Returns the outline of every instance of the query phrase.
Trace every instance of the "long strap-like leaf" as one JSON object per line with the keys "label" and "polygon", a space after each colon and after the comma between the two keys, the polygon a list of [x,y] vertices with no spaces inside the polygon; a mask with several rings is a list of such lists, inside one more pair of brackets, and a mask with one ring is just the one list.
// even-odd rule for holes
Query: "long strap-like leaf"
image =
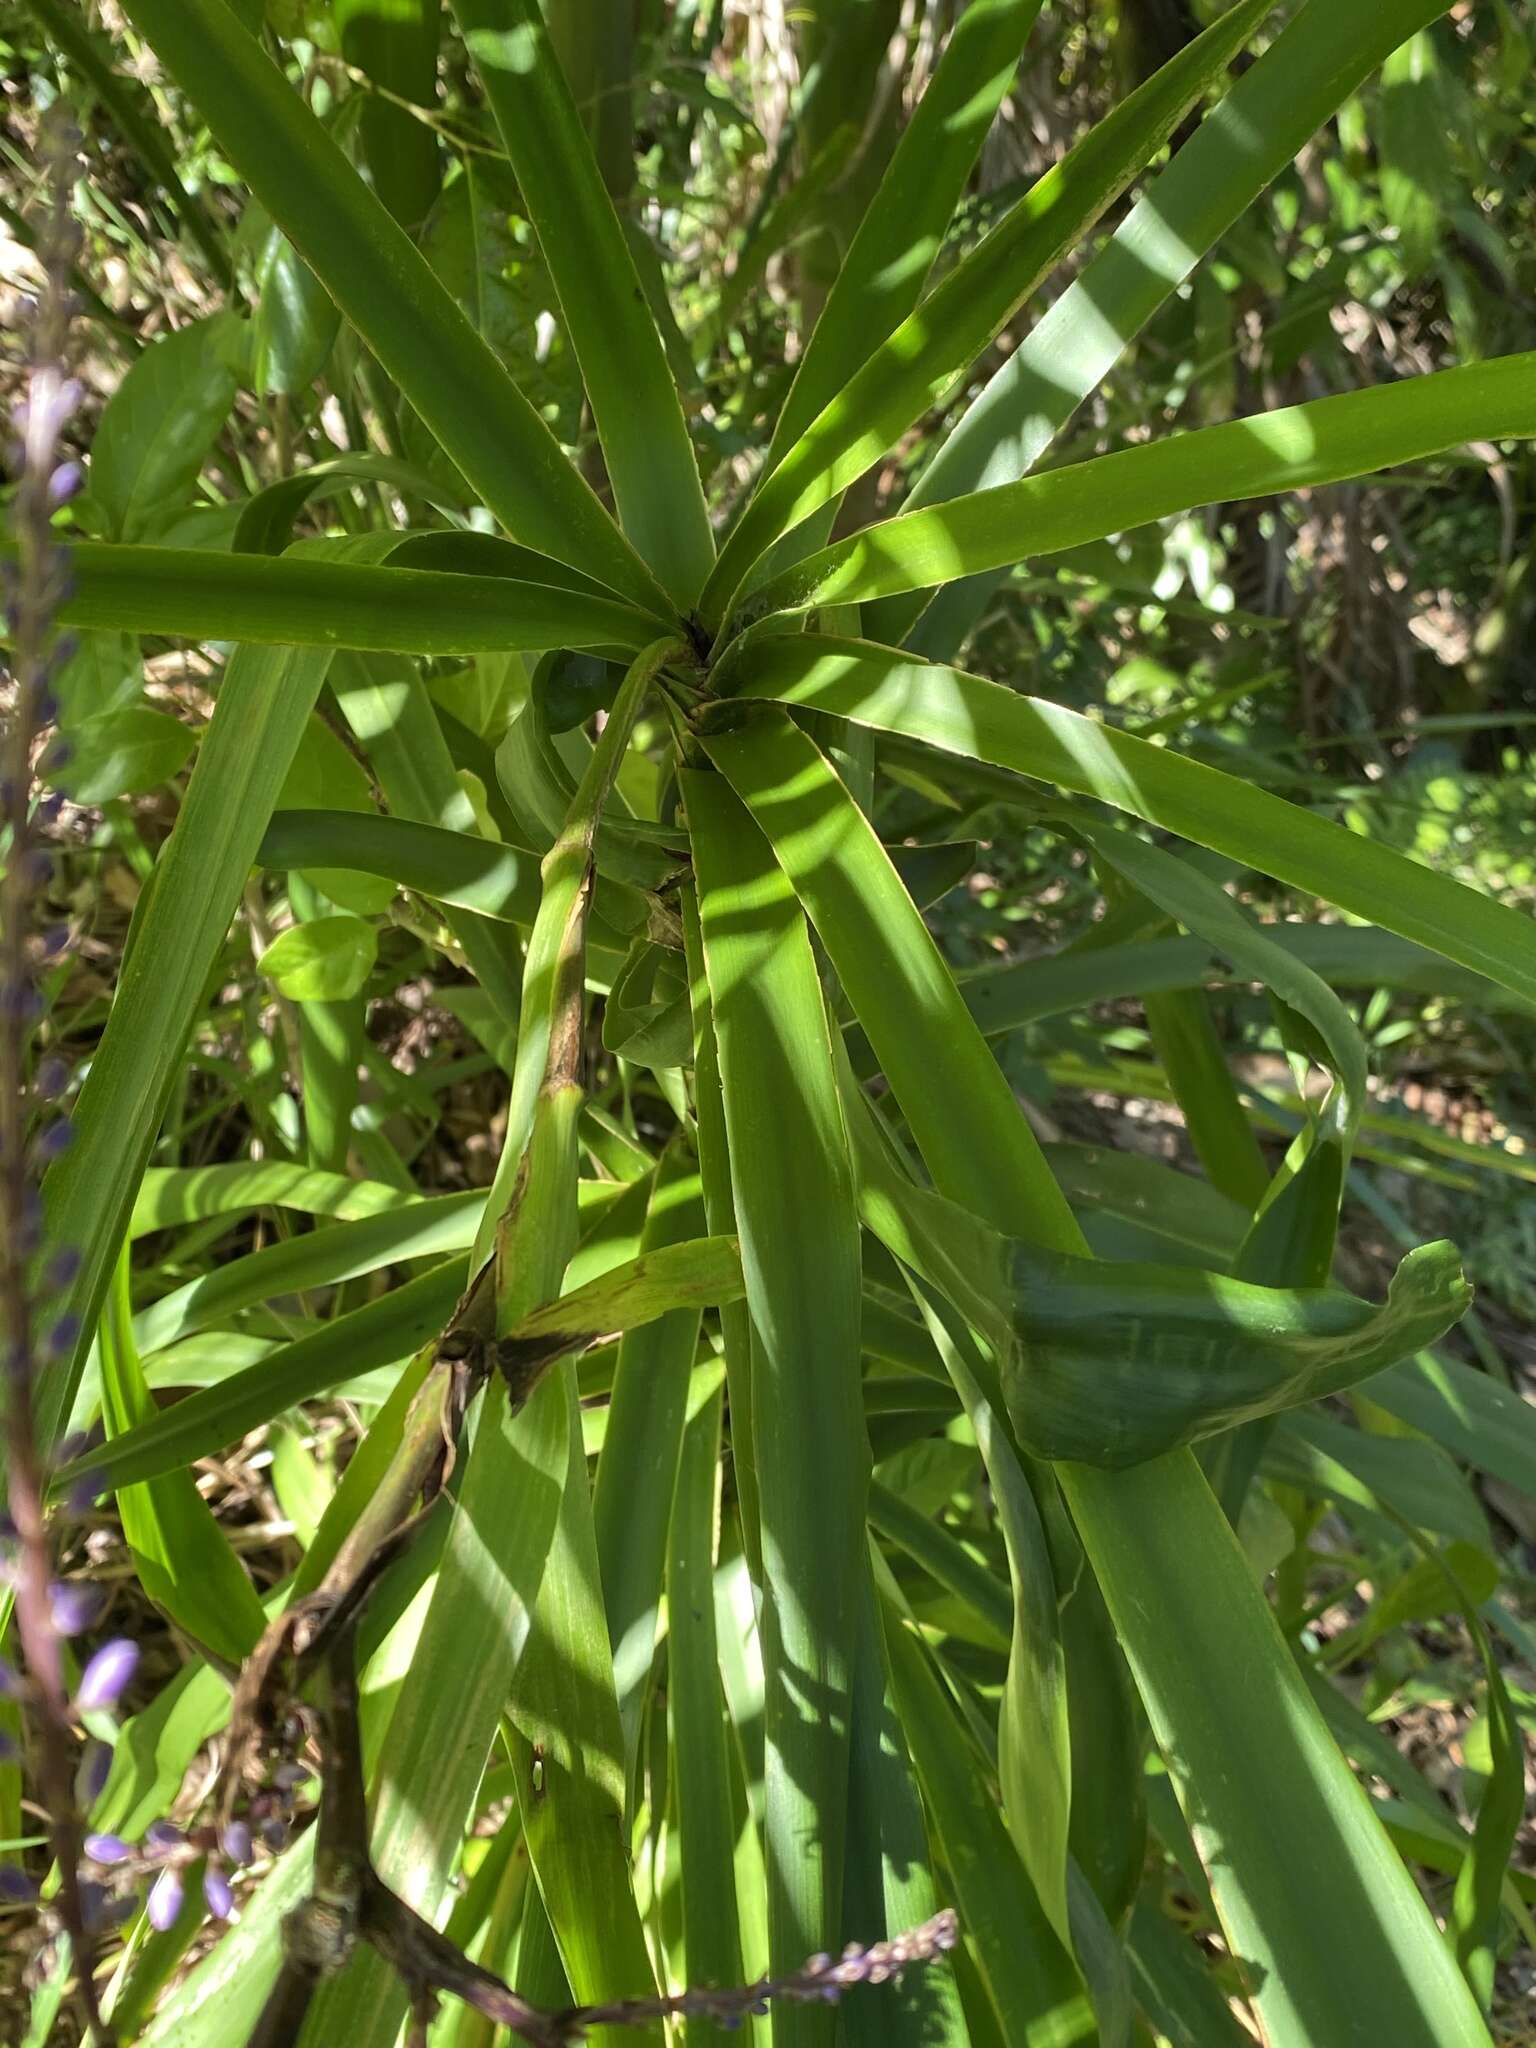
{"label": "long strap-like leaf", "polygon": [[133,0],[129,13],[208,124],[226,156],[301,254],[447,453],[509,532],[559,559],[582,563],[620,593],[666,610],[660,587],[570,464],[550,430],[405,234],[223,0]]}
{"label": "long strap-like leaf", "polygon": [[[912,491],[908,510],[1014,481],[1033,468],[1054,437],[1148,321],[1235,221],[1391,50],[1444,11],[1446,0],[1310,0],[1241,77],[1166,168],[1152,180],[1107,245],[1046,312],[967,410]],[[871,637],[895,644],[911,633],[909,644],[933,658],[951,659],[982,608],[996,577],[988,573],[940,592],[918,625],[925,598],[906,594],[881,601],[864,620]]]}
{"label": "long strap-like leaf", "polygon": [[40,1442],[52,1443],[65,1426],[111,1271],[170,1090],[180,1072],[198,1007],[255,857],[256,849],[332,658],[328,649],[242,649],[229,665],[173,833],[159,856],[105,1029],[77,1101],[74,1142],[46,1178],[44,1196],[50,1242],[75,1249],[81,1262],[64,1304],[83,1334],[72,1355],[47,1366],[39,1384],[36,1409]]}
{"label": "long strap-like leaf", "polygon": [[1224,67],[1273,0],[1242,0],[1129,98],[1028,192],[983,242],[911,313],[789,448],[761,482],[723,549],[701,607],[707,625],[717,625],[754,562],[778,535],[805,518],[875,463],[966,366],[1166,139],[1188,106]]}
{"label": "long strap-like leaf", "polygon": [[1310,402],[1167,438],[917,510],[865,529],[781,574],[753,595],[755,611],[842,604],[920,589],[1079,545],[1194,507],[1328,484],[1441,452],[1469,440],[1528,438],[1536,434],[1536,357],[1533,351]]}
{"label": "long strap-like leaf", "polygon": [[997,108],[1014,75],[1019,55],[1040,10],[1040,0],[973,0],[956,22],[942,56],[897,143],[879,189],[859,225],[814,328],[775,428],[765,464],[770,470],[915,306]]}
{"label": "long strap-like leaf", "polygon": [[452,0],[468,49],[479,69],[559,298],[573,349],[579,361],[623,527],[681,609],[691,607],[710,571],[715,553],[697,465],[665,352],[620,222],[606,190],[587,134],[536,0]]}
{"label": "long strap-like leaf", "polygon": [[[865,1558],[864,1505],[868,1452],[860,1393],[860,1249],[852,1170],[833,1071],[831,1035],[810,939],[792,889],[723,776],[692,768],[682,778],[691,835],[752,1337],[753,1432],[760,1500],[766,1741],[764,1841],[772,1966],[807,1948],[834,1946],[841,1913],[853,1660],[850,1626]],[[776,2015],[775,2038],[795,2048],[831,2042],[830,2017],[800,2008],[788,2026]]]}
{"label": "long strap-like leaf", "polygon": [[83,543],[71,551],[75,588],[61,615],[70,625],[197,640],[431,654],[570,647],[642,648],[657,634],[660,621],[613,598],[504,577],[183,549]]}
{"label": "long strap-like leaf", "polygon": [[1397,933],[1489,978],[1526,999],[1536,998],[1536,927],[1526,915],[1247,782],[1064,709],[955,669],[913,661],[894,650],[807,636],[761,643],[744,653],[734,679],[741,694],[829,712],[1099,799]]}

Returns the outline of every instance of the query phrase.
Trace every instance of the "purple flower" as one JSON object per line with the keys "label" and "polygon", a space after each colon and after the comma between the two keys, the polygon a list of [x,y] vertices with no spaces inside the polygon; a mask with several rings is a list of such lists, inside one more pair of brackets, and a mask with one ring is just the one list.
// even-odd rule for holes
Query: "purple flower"
{"label": "purple flower", "polygon": [[204,1898],[209,1911],[218,1920],[228,1919],[233,1908],[233,1896],[231,1886],[222,1872],[210,1864],[204,1873],[203,1884]]}
{"label": "purple flower", "polygon": [[89,1470],[72,1483],[66,1498],[66,1509],[71,1516],[77,1519],[87,1514],[105,1489],[101,1473]]}
{"label": "purple flower", "polygon": [[[70,1078],[70,1070],[66,1062],[57,1055],[49,1054],[40,1061],[34,1076],[34,1089],[39,1096],[51,1098],[60,1095],[67,1086]],[[74,1255],[78,1263],[79,1255],[77,1251]]]}
{"label": "purple flower", "polygon": [[228,1860],[239,1867],[249,1863],[252,1853],[252,1838],[249,1826],[244,1821],[234,1820],[223,1829],[220,1840],[222,1851]]}
{"label": "purple flower", "polygon": [[91,1626],[102,1610],[104,1598],[100,1588],[83,1581],[55,1583],[50,1589],[53,1624],[60,1634],[70,1637],[79,1635]]}
{"label": "purple flower", "polygon": [[132,1854],[129,1844],[117,1835],[109,1833],[94,1833],[85,1835],[84,1850],[87,1857],[100,1864],[113,1865],[126,1861]]}
{"label": "purple flower", "polygon": [[107,1919],[110,1902],[109,1895],[105,1887],[89,1879],[80,1881],[79,1892],[83,1921],[88,1930],[98,1930]]}
{"label": "purple flower", "polygon": [[36,1156],[41,1163],[50,1163],[63,1155],[73,1141],[73,1130],[68,1118],[60,1118],[41,1132],[35,1142]]}
{"label": "purple flower", "polygon": [[152,1927],[160,1932],[167,1932],[176,1921],[183,1903],[184,1890],[181,1878],[175,1870],[168,1868],[161,1871],[150,1890],[147,1903],[147,1913]]}
{"label": "purple flower", "polygon": [[84,485],[84,471],[80,462],[69,460],[56,467],[48,479],[48,496],[50,504],[55,507],[60,507],[77,495]]}
{"label": "purple flower", "polygon": [[113,1754],[111,1747],[103,1742],[93,1740],[86,1745],[77,1773],[76,1782],[77,1800],[82,1807],[88,1809],[94,1805],[104,1790],[110,1773]]}
{"label": "purple flower", "polygon": [[[78,1248],[73,1246],[61,1246],[50,1255],[44,1274],[45,1285],[52,1290],[61,1290],[68,1287],[78,1275],[82,1261]],[[90,1439],[90,1433],[86,1433],[86,1445]]]}
{"label": "purple flower", "polygon": [[16,1865],[0,1864],[0,1900],[20,1904],[31,1903],[37,1896],[37,1889],[32,1879]]}
{"label": "purple flower", "polygon": [[185,1839],[183,1831],[167,1820],[157,1819],[148,1826],[143,1837],[143,1846],[149,1853],[157,1855],[175,1851],[183,1845]]}
{"label": "purple flower", "polygon": [[56,1359],[61,1358],[72,1352],[80,1336],[81,1324],[79,1316],[72,1312],[67,1312],[57,1318],[48,1332],[45,1341],[45,1348],[49,1356]]}
{"label": "purple flower", "polygon": [[139,1650],[127,1638],[116,1638],[106,1644],[91,1657],[82,1675],[75,1702],[77,1712],[86,1713],[104,1710],[114,1706],[133,1676],[139,1660]]}

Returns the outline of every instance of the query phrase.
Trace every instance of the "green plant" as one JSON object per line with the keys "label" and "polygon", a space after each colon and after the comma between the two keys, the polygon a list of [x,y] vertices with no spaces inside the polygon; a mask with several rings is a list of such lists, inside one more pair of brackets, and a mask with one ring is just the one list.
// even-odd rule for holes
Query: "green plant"
{"label": "green plant", "polygon": [[[78,1249],[79,1344],[36,1387],[46,1441],[104,1414],[108,1439],[58,1474],[116,1489],[157,1601],[203,1653],[200,1731],[229,1710],[216,1674],[246,1652],[216,1816],[228,1833],[258,1783],[257,1738],[309,1686],[325,1762],[320,1823],[286,1850],[233,1932],[153,2004],[173,1966],[147,1942],[122,1994],[151,2042],[395,2040],[408,2006],[469,1981],[407,1914],[440,1918],[493,1785],[501,1834],[452,1910],[536,2014],[753,1973],[960,1910],[960,1967],[892,1993],[877,2022],[910,2038],[1127,2043],[1187,1992],[1203,2041],[1235,2037],[1221,1995],[1143,1877],[1147,1820],[1223,1935],[1237,1989],[1277,2045],[1483,2041],[1521,1787],[1518,1725],[1485,1632],[1486,1558],[1460,1524],[1400,1516],[1391,1484],[1334,1478],[1321,1491],[1367,1503],[1402,1613],[1462,1612],[1483,1664],[1491,1766],[1474,1829],[1395,1833],[1454,1882],[1448,1943],[1344,1752],[1385,1773],[1304,1648],[1307,1617],[1283,1571],[1272,1610],[1244,1546],[1304,1544],[1330,1417],[1308,1404],[1362,1386],[1471,1459],[1532,1472],[1531,1420],[1433,1352],[1469,1298],[1447,1246],[1411,1253],[1376,1307],[1332,1284],[1338,1212],[1366,1112],[1363,1038],[1326,972],[1237,904],[1191,847],[1338,907],[1392,954],[1524,1008],[1536,1001],[1536,938],[1526,915],[1203,760],[954,665],[996,573],[1199,507],[1305,489],[1536,431],[1536,354],[1500,357],[1039,468],[1055,434],[1201,258],[1371,70],[1440,13],[1439,0],[1308,0],[1228,89],[1227,67],[1267,23],[1269,0],[1242,0],[1170,58],[923,290],[1037,6],[977,0],[961,17],[838,268],[753,480],[718,533],[650,277],[534,0],[453,0],[452,21],[489,102],[592,414],[598,494],[403,227],[417,201],[360,174],[224,0],[128,0],[125,10],[357,341],[433,458],[355,457],[245,493],[219,546],[173,530],[228,401],[228,331],[159,344],[200,365],[208,431],[136,452],[131,404],[101,430],[67,615],[102,660],[130,634],[233,643],[182,804],[139,903],[123,973],[45,1198],[52,1240]],[[1146,1230],[1133,1258],[1094,1255],[1117,1183],[1044,1151],[987,1042],[995,982],[954,978],[875,822],[877,777],[919,765],[928,787],[1003,793],[1085,856],[1118,925],[1082,958],[1103,994],[1145,993],[1151,1038],[1209,1177],[1192,1259]],[[378,879],[435,905],[510,1067],[504,1134],[490,1192],[437,1195],[344,1176]],[[397,1368],[262,1640],[216,1643],[192,1593],[224,1538],[165,1510],[170,1475],[310,1397]],[[240,898],[255,867],[290,873],[295,925],[258,963],[299,1017],[305,1157],[145,1175]],[[124,1242],[153,1228],[276,1203],[333,1220],[167,1290],[136,1321],[147,1354],[248,1307],[426,1260],[398,1290],[342,1309],[151,1415],[132,1328],[105,1308]],[[835,515],[1212,96],[1216,104],[956,423],[899,514],[838,534]],[[1261,1151],[1213,1033],[1203,983],[1219,974],[1268,990],[1284,1052],[1327,1078],[1278,1166]],[[761,1709],[744,1707],[700,1573],[716,1543],[760,1602]],[[925,1443],[982,1463],[989,1510],[922,1514],[888,1480]],[[667,1128],[607,1127],[582,1085],[599,996],[605,1049],[667,1109]],[[291,537],[327,482],[378,486],[356,531]],[[484,508],[500,532],[380,524],[383,496]],[[804,2002],[774,2008],[779,2048],[873,2024]],[[663,1828],[682,1865],[680,1919],[648,1897]],[[580,1397],[611,1395],[590,1489]],[[1201,1201],[1152,1174],[1128,1213]],[[315,734],[323,700],[365,763]],[[123,1834],[126,1774],[101,1795]],[[1286,1477],[1255,1506],[1261,1458]],[[435,44],[435,8],[400,31]]]}

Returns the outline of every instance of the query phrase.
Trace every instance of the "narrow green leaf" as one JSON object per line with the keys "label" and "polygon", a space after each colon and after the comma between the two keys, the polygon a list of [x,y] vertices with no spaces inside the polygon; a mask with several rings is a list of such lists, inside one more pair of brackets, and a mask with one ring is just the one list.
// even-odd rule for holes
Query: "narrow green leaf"
{"label": "narrow green leaf", "polygon": [[374,1181],[358,1180],[283,1161],[262,1160],[177,1168],[151,1167],[143,1174],[130,1220],[129,1235],[134,1237],[256,1207],[288,1207],[305,1213],[344,1217],[359,1217],[407,1207],[420,1198],[414,1192]]}
{"label": "narrow green leaf", "polygon": [[[720,1082],[719,1051],[704,957],[697,894],[691,885],[680,891],[693,1030],[695,1130],[706,1219],[713,1234],[737,1235],[726,1120]],[[743,1545],[755,1580],[761,1582],[757,1465],[753,1434],[751,1317],[745,1303],[721,1304],[720,1317],[729,1405],[729,1445]]]}
{"label": "narrow green leaf", "polygon": [[1383,926],[1505,986],[1527,1001],[1536,999],[1536,936],[1529,917],[1241,780],[1063,709],[947,667],[920,663],[865,643],[806,638],[760,643],[745,653],[733,680],[738,693],[829,712],[1095,797]]}
{"label": "narrow green leaf", "polygon": [[130,16],[207,121],[224,153],[278,226],[282,228],[451,458],[509,532],[559,559],[584,562],[614,589],[647,605],[660,602],[660,589],[562,453],[559,444],[409,240],[224,0],[133,0]]}
{"label": "narrow green leaf", "polygon": [[536,0],[451,0],[471,56],[479,71],[556,288],[572,346],[579,361],[623,527],[680,609],[690,609],[712,567],[714,550],[700,479],[673,378],[620,221],[606,190],[574,100]]}
{"label": "narrow green leaf", "polygon": [[1060,1468],[1064,1489],[1123,1642],[1213,1889],[1226,1940],[1269,2038],[1290,2045],[1392,2040],[1418,2048],[1486,2048],[1487,2036],[1455,1961],[1311,1701],[1304,1679],[1255,1586],[1247,1558],[1217,1509],[1194,1460],[1186,1454],[1110,1475],[1069,1464]]}
{"label": "narrow green leaf", "polygon": [[323,681],[330,656],[320,651],[246,649],[228,667],[175,827],[158,859],[147,902],[142,905],[107,1025],[80,1093],[74,1119],[75,1141],[46,1177],[44,1195],[49,1241],[77,1249],[82,1263],[64,1304],[79,1320],[81,1338],[73,1356],[46,1367],[39,1383],[37,1413],[40,1442],[52,1443],[63,1429],[74,1400],[94,1325],[168,1096],[179,1073],[202,994],[248,876],[260,836]]}
{"label": "narrow green leaf", "polygon": [[[1254,1223],[1237,1257],[1238,1276],[1273,1284],[1324,1286],[1330,1278],[1341,1195],[1354,1136],[1366,1101],[1366,1050],[1361,1035],[1341,1001],[1321,979],[1259,932],[1223,889],[1194,866],[1115,827],[1084,822],[1081,832],[1099,856],[1154,902],[1267,986],[1278,1000],[1285,1042],[1323,1063],[1334,1077],[1327,1096],[1305,1125],[1271,1184],[1259,1186]],[[1203,1057],[1216,1085],[1204,1094],[1228,1105],[1227,1129],[1235,1124],[1262,1171],[1250,1124],[1242,1111],[1201,997]],[[1187,995],[1156,997],[1148,1021],[1163,1015],[1155,1006],[1190,1000]],[[1239,1162],[1248,1155],[1233,1142]]]}
{"label": "narrow green leaf", "polygon": [[[668,1532],[686,1423],[690,1378],[699,1344],[701,1309],[728,1291],[742,1292],[739,1253],[733,1244],[696,1235],[705,1225],[697,1163],[676,1144],[664,1155],[655,1180],[639,1259],[596,1284],[612,1290],[617,1316],[597,1318],[605,1330],[626,1329],[616,1363],[604,1440],[593,1488],[592,1512],[628,1772],[639,1740],[640,1712],[653,1661],[666,1569]],[[721,1251],[719,1279],[707,1273],[714,1246]]]}
{"label": "narrow green leaf", "polygon": [[[959,975],[958,986],[985,1036],[993,1037],[1024,1024],[1110,1000],[1142,996],[1162,990],[1247,980],[1217,948],[1191,937],[1169,937],[1087,949],[1071,948],[1005,966]],[[1427,948],[1368,924],[1276,922],[1261,927],[1269,942],[1300,961],[1331,986],[1373,990],[1378,987],[1447,996],[1480,1007],[1527,1013],[1531,1001],[1514,995],[1489,978],[1459,968]]]}
{"label": "narrow green leaf", "polygon": [[1438,1442],[1461,1459],[1536,1498],[1536,1413],[1515,1389],[1505,1387],[1485,1373],[1450,1358],[1426,1352],[1391,1369],[1360,1389],[1369,1399]]}
{"label": "narrow green leaf", "polygon": [[966,1733],[911,1629],[887,1607],[885,1630],[894,1695],[922,1788],[932,1831],[948,1870],[965,1940],[983,1974],[1006,2048],[1087,2048],[1098,2039],[1092,2010],[1075,1967],[1057,1939],[1004,1826],[993,1791],[977,1767]]}
{"label": "narrow green leaf", "polygon": [[355,1278],[404,1261],[462,1250],[472,1241],[485,1200],[481,1190],[465,1190],[452,1194],[422,1198],[413,1203],[274,1242],[212,1268],[141,1310],[135,1320],[136,1341],[147,1354],[252,1305],[303,1290]]}
{"label": "narrow green leaf", "polygon": [[644,645],[655,635],[656,621],[616,600],[497,577],[194,550],[81,544],[71,550],[76,586],[60,613],[72,625],[198,640],[235,640],[254,645],[345,647],[424,654],[474,653],[507,647]]}
{"label": "narrow green leaf", "polygon": [[433,126],[412,112],[411,106],[431,110],[437,102],[438,53],[443,15],[441,0],[336,0],[332,13],[344,58],[364,72],[378,90],[363,95],[359,121],[362,149],[374,187],[394,218],[408,229],[421,225],[440,183],[439,143]]}
{"label": "narrow green leaf", "polygon": [[258,864],[269,869],[334,868],[381,876],[433,899],[529,928],[538,908],[537,855],[528,849],[403,818],[327,809],[280,809],[274,812],[257,851]]}
{"label": "narrow green leaf", "polygon": [[[888,1670],[878,1597],[872,1573],[865,1575],[860,1590],[850,1766],[848,1853],[845,1881],[845,1922],[850,1938],[868,1942],[882,1931],[889,1937],[929,1920],[940,1906],[919,1790]],[[884,1986],[871,1986],[843,2014],[848,2048],[969,2048],[969,2032],[952,1968],[909,1971]]]}
{"label": "narrow green leaf", "polygon": [[[1231,86],[1224,98],[1145,190],[1103,249],[1057,299],[975,399],[915,486],[908,509],[1012,482],[1031,470],[1062,426],[1103,379],[1125,348],[1229,228],[1395,46],[1443,11],[1445,0],[1307,0],[1273,42]],[[943,590],[911,636],[911,644],[927,656],[951,659],[985,604],[997,577],[986,574]],[[875,604],[864,622],[871,637],[894,644],[906,637],[923,611],[922,597],[895,597]]]}
{"label": "narrow green leaf", "polygon": [[1267,1475],[1312,1496],[1329,1498],[1389,1523],[1394,1514],[1413,1527],[1492,1551],[1487,1521],[1472,1489],[1442,1449],[1414,1436],[1383,1436],[1344,1424],[1324,1412],[1303,1410],[1282,1419],[1264,1445],[1262,1468]]}
{"label": "narrow green leaf", "polygon": [[775,428],[764,466],[769,471],[915,306],[997,109],[1014,76],[1020,53],[1040,11],[1040,0],[974,0],[954,23],[942,55],[898,140],[879,189],[860,222],[816,322]]}
{"label": "narrow green leaf", "polygon": [[400,1363],[445,1325],[465,1284],[467,1263],[459,1257],[443,1263],[380,1298],[336,1318],[316,1332],[267,1353],[258,1363],[193,1393],[64,1468],[54,1478],[56,1492],[89,1473],[109,1487],[150,1479],[215,1453],[299,1402],[314,1398],[372,1368]]}
{"label": "narrow green leaf", "polygon": [[[676,1236],[703,1219],[696,1214],[668,1215],[679,1207],[690,1208],[697,1193],[696,1175],[684,1175],[680,1194],[676,1174],[663,1174],[652,1197],[653,1227],[646,1233],[642,1254],[532,1312],[500,1340],[500,1357],[512,1366],[523,1356],[540,1358],[580,1348],[612,1334],[640,1329],[676,1312],[696,1318],[702,1308],[740,1297],[743,1287],[740,1256],[734,1238]],[[660,1235],[665,1221],[674,1226],[674,1236]]]}
{"label": "narrow green leaf", "polygon": [[[406,819],[463,830],[477,830],[474,808],[457,774],[426,687],[413,665],[396,657],[347,653],[337,657],[330,674],[331,690],[357,742],[365,752],[390,809]],[[481,987],[509,1026],[517,1016],[521,997],[522,949],[514,933],[472,911],[445,905],[445,917]]]}
{"label": "narrow green leaf", "polygon": [[1212,1185],[1252,1210],[1257,1208],[1271,1182],[1268,1167],[1240,1098],[1204,991],[1191,989],[1147,994],[1142,1001],[1152,1045],[1182,1112],[1189,1140]]}
{"label": "narrow green leaf", "polygon": [[[179,1469],[148,1482],[119,1489],[117,1502],[125,1539],[143,1590],[205,1653],[211,1652],[229,1667],[238,1667],[262,1635],[266,1620],[254,1588],[188,1470]],[[109,1441],[155,1415],[155,1403],[143,1375],[132,1331],[127,1248],[116,1264],[101,1329],[103,1416]]]}
{"label": "narrow green leaf", "polygon": [[[770,1952],[774,1970],[836,1943],[841,1914],[852,1662],[846,1624],[864,1562],[864,1490],[868,1461],[859,1389],[861,1271],[853,1182],[831,1059],[831,1038],[810,941],[788,882],[722,776],[690,768],[681,777],[691,835],[752,1337],[753,1430],[761,1522],[766,1739],[764,1849],[768,1875]],[[830,2040],[831,2014],[795,2007],[774,2018],[778,2048]]]}
{"label": "narrow green leaf", "polygon": [[[722,1396],[717,1390],[685,1425],[671,1511],[666,1573],[669,1652],[667,1695],[673,1780],[678,1812],[684,1965],[687,1983],[722,1985],[740,1981],[743,1969],[736,1889],[732,1788],[725,1703],[719,1669],[714,1602]],[[720,2047],[722,2030],[706,2021],[690,2020],[684,2024],[688,2048]]]}
{"label": "narrow green leaf", "polygon": [[1258,497],[1334,482],[1443,452],[1465,441],[1527,438],[1536,435],[1536,353],[1504,357],[1314,401],[1155,441],[896,516],[813,555],[753,593],[753,609],[762,611],[857,602],[932,587],[966,575],[1053,553],[1198,506]]}
{"label": "narrow green leaf", "polygon": [[994,1634],[998,1649],[1007,1644],[1012,1630],[1013,1607],[1009,1586],[928,1514],[876,1479],[871,1485],[869,1503],[870,1525],[908,1554],[940,1584],[973,1609]]}
{"label": "narrow green leaf", "polygon": [[1525,1736],[1487,1630],[1475,1611],[1475,1603],[1463,1593],[1460,1604],[1479,1651],[1484,1671],[1484,1704],[1490,1765],[1474,1824],[1472,1845],[1456,1881],[1451,1916],[1457,1959],[1484,2012],[1492,2010],[1503,1917],[1503,1893],[1526,1812],[1525,1777]]}
{"label": "narrow green leaf", "polygon": [[[950,1188],[986,1156],[980,1133],[1000,1126],[1014,1138],[999,1154],[999,1181],[983,1201],[983,1212],[1003,1226],[1026,1230],[1048,1244],[1074,1248],[1080,1241],[1068,1209],[995,1061],[969,1018],[942,957],[868,821],[814,742],[782,714],[758,714],[734,731],[710,731],[704,745],[753,813],[811,916],[939,1184]],[[941,1096],[931,1085],[931,1046],[943,1042],[957,1084]]]}
{"label": "narrow green leaf", "polygon": [[993,1408],[967,1362],[964,1330],[939,1312],[927,1314],[931,1334],[965,1406],[987,1474],[1008,1563],[1011,1591],[1010,1650],[998,1724],[998,1771],[1006,1824],[1048,1919],[1068,1954],[1074,1949],[1068,1901],[1068,1859],[1072,1774],[1066,1667],[1059,1623],[1056,1579],[1041,1512],[1025,1470],[1010,1441],[1003,1417]]}
{"label": "narrow green leaf", "polygon": [[761,481],[725,545],[700,608],[708,624],[718,625],[753,564],[776,538],[870,468],[967,366],[1171,133],[1186,109],[1221,71],[1271,5],[1273,0],[1241,0],[1116,108],[1046,175],[865,361],[844,389],[829,400]]}
{"label": "narrow green leaf", "polygon": [[623,1825],[626,1785],[625,1752],[574,1377],[567,1367],[558,1390],[568,1405],[568,1466],[561,1507],[527,1652],[515,1670],[508,1713],[516,1734],[510,1746],[517,1795],[532,1865],[573,1995],[583,2002],[654,1995],[655,1980],[633,1891]]}

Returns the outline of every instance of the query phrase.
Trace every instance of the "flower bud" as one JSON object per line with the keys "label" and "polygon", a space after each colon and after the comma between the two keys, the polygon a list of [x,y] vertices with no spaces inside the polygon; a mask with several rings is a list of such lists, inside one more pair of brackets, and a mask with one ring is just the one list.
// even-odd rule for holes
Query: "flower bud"
{"label": "flower bud", "polygon": [[125,1638],[117,1638],[108,1642],[91,1658],[82,1675],[75,1702],[77,1712],[84,1713],[106,1710],[115,1705],[134,1675],[139,1659],[138,1647]]}

